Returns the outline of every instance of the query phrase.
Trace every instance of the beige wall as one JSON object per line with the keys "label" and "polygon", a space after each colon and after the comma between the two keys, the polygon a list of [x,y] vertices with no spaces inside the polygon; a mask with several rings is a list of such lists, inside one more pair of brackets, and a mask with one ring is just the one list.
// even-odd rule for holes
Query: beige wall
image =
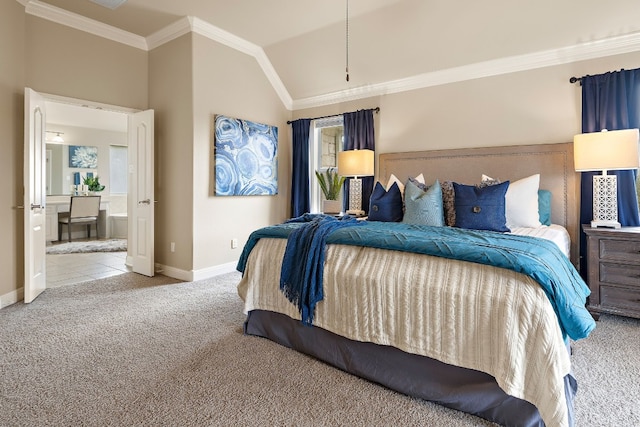
{"label": "beige wall", "polygon": [[[192,35],[188,34],[150,51],[149,59],[149,102],[155,113],[155,196],[158,201],[156,205],[155,230],[155,259],[157,263],[184,271],[190,271],[192,267],[193,205],[193,108]],[[175,242],[175,252],[170,252],[170,242]]]}
{"label": "beige wall", "polygon": [[[285,123],[290,117],[290,112],[284,108],[274,90],[254,58],[195,34],[194,39],[194,120],[193,165],[194,212],[193,244],[194,252],[193,267],[196,271],[237,261],[243,246],[250,233],[257,228],[283,221],[289,209],[290,157],[289,126]],[[213,119],[215,113],[271,125],[278,126],[278,196],[214,196]],[[231,249],[232,238],[238,239],[238,248]]]}
{"label": "beige wall", "polygon": [[108,104],[138,109],[146,109],[148,104],[148,56],[147,52],[32,16],[27,14],[26,43],[26,84],[36,91]]}
{"label": "beige wall", "polygon": [[0,128],[2,132],[0,166],[3,176],[0,180],[0,233],[3,237],[0,242],[0,307],[17,298],[16,291],[23,282],[23,219],[24,211],[15,207],[23,204],[23,170],[22,166],[23,152],[23,136],[24,50],[24,42],[25,20],[23,7],[15,1],[0,2]]}
{"label": "beige wall", "polygon": [[366,99],[345,104],[294,111],[294,118],[313,117],[378,106],[382,109],[376,117],[376,153],[399,152],[439,149],[570,142],[575,134],[581,132],[581,89],[579,85],[569,83],[569,77],[600,73],[626,68],[637,68],[640,63],[640,52],[575,63],[467,81]]}

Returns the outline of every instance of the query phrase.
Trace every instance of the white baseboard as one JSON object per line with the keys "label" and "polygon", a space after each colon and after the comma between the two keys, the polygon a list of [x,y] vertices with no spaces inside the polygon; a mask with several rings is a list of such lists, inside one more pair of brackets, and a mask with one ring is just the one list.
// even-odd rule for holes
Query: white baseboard
{"label": "white baseboard", "polygon": [[210,278],[229,273],[237,271],[236,268],[238,261],[236,261],[200,270],[194,271],[194,276],[193,280],[201,280]]}
{"label": "white baseboard", "polygon": [[214,277],[236,271],[237,261],[235,261],[224,264],[199,270],[193,270],[189,271],[159,264],[155,265],[156,272],[164,275],[170,277],[185,281],[193,281],[202,280]]}
{"label": "white baseboard", "polygon": [[0,309],[8,306],[20,301],[24,300],[24,288],[22,287],[6,294],[0,296]]}

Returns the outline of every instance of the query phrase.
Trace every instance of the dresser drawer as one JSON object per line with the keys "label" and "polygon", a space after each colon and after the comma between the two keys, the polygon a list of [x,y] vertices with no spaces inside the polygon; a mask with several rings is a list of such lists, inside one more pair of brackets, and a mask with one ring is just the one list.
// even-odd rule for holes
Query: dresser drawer
{"label": "dresser drawer", "polygon": [[606,262],[602,262],[600,265],[600,281],[612,284],[634,286],[638,288],[638,292],[640,293],[640,264],[635,265],[625,264],[619,264]]}
{"label": "dresser drawer", "polygon": [[599,251],[600,251],[600,260],[610,260],[631,262],[640,265],[640,241],[604,239],[600,239]]}
{"label": "dresser drawer", "polygon": [[607,308],[625,311],[635,311],[636,317],[640,316],[640,291],[636,291],[626,288],[612,286],[600,285],[600,306],[606,309]]}

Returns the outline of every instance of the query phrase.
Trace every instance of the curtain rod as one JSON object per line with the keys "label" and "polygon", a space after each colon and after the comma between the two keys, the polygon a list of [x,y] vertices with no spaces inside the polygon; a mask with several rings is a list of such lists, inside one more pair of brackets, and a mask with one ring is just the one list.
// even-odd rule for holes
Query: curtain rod
{"label": "curtain rod", "polygon": [[[329,115],[312,118],[308,119],[311,120],[316,120],[333,117],[340,115],[341,114],[332,114],[334,115]],[[375,113],[378,113],[380,111],[380,107],[377,107],[373,109]],[[287,124],[289,124],[293,123],[293,121],[287,121]],[[357,110],[360,111],[365,111],[364,109],[362,110]]]}
{"label": "curtain rod", "polygon": [[[577,82],[579,82],[581,86],[582,85],[582,81],[584,77],[589,77],[589,75],[584,75],[586,76],[578,77],[572,76],[569,80],[570,83],[573,84]],[[618,72],[625,71],[625,69],[623,68],[616,72]],[[608,73],[603,73],[606,74]],[[617,71],[613,71],[615,72]],[[609,73],[611,73],[610,71]]]}

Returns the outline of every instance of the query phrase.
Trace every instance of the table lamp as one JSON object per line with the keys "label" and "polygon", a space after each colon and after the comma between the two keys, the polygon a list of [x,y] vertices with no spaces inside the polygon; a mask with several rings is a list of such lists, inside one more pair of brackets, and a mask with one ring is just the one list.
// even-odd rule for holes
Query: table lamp
{"label": "table lamp", "polygon": [[358,177],[366,176],[370,176],[374,175],[374,151],[364,149],[362,150],[349,150],[338,153],[338,173],[343,176],[348,177],[352,177],[349,182],[349,200],[347,214],[356,215],[364,215],[362,208],[362,180]]}
{"label": "table lamp", "polygon": [[638,142],[639,134],[638,129],[632,129],[609,131],[605,131],[579,134],[574,136],[574,165],[576,171],[602,171],[602,175],[593,175],[593,219],[590,226],[594,228],[600,227],[621,228],[618,219],[617,186],[617,177],[613,175],[607,175],[607,170],[620,170],[637,169],[640,163]]}

